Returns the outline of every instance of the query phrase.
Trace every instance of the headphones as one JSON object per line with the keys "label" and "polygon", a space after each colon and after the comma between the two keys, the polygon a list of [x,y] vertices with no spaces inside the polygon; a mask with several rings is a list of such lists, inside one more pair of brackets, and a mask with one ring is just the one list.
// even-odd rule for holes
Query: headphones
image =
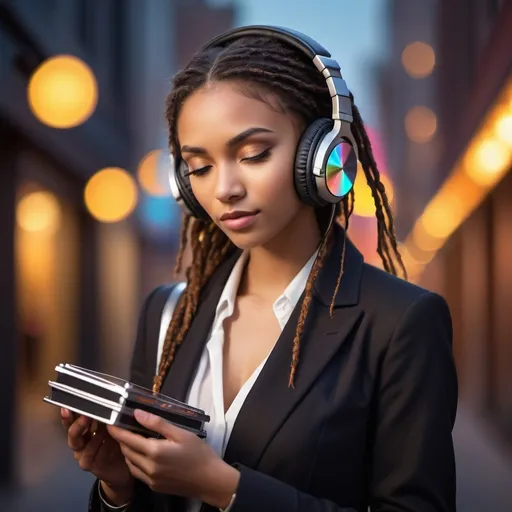
{"label": "headphones", "polygon": [[[303,52],[312,62],[325,79],[329,90],[332,102],[332,119],[324,118],[317,119],[306,128],[299,142],[295,159],[294,180],[296,192],[303,203],[316,207],[321,207],[337,203],[350,192],[354,185],[357,169],[358,156],[357,147],[350,128],[353,118],[349,90],[341,74],[340,67],[328,51],[310,37],[288,28],[268,26],[247,26],[231,30],[213,39],[203,47],[202,51],[215,47],[224,47],[236,39],[246,36],[270,36]],[[181,159],[174,159],[171,154],[171,165],[169,178],[172,194],[184,212],[202,220],[210,219],[193,194],[189,178],[186,174],[186,163]]]}

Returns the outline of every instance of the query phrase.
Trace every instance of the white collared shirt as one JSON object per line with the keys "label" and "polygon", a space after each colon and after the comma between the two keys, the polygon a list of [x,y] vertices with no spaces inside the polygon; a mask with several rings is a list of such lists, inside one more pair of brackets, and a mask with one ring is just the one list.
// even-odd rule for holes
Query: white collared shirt
{"label": "white collared shirt", "polygon": [[[248,258],[248,253],[244,251],[235,264],[225,285],[217,306],[209,337],[204,349],[187,397],[187,403],[203,410],[210,416],[210,420],[205,427],[207,434],[206,442],[212,447],[219,456],[223,458],[235,421],[244,402],[267,360],[270,352],[244,384],[231,404],[228,410],[224,414],[223,367],[224,321],[233,315],[240,281]],[[273,304],[273,311],[281,330],[283,330],[303,292],[318,251],[316,251]],[[105,500],[98,482],[98,488],[101,500],[106,510],[116,510],[123,511],[129,509],[129,503],[117,507],[109,506]],[[201,500],[191,499],[187,508],[187,512],[198,512],[201,507]],[[222,512],[228,512],[231,506]]]}
{"label": "white collared shirt", "polygon": [[[244,251],[237,261],[230,274],[218,303],[209,338],[203,351],[202,356],[187,397],[187,403],[203,410],[210,416],[210,421],[206,424],[207,442],[219,456],[223,457],[236,419],[241,408],[254,383],[257,379],[268,358],[269,353],[244,384],[228,409],[224,414],[223,367],[224,320],[232,316],[240,282],[248,257],[248,253]],[[317,253],[316,251],[279,297],[274,301],[273,310],[282,332],[303,292]],[[187,512],[195,512],[199,510],[200,502],[192,499]]]}

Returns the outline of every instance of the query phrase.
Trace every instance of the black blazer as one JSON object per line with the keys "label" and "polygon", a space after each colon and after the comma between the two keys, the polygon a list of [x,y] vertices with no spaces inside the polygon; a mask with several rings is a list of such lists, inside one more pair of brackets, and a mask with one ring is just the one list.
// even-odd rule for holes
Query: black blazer
{"label": "black blazer", "polygon": [[[299,302],[237,417],[225,454],[225,460],[241,469],[241,476],[233,512],[366,512],[368,507],[377,512],[455,512],[455,467],[452,433],[457,407],[457,380],[452,351],[452,330],[449,309],[441,297],[366,264],[356,247],[347,241],[345,271],[335,303],[334,316],[329,319],[329,308],[339,269],[343,230],[336,227],[334,246],[318,276],[302,342],[295,389],[287,388],[293,339],[300,308]],[[236,252],[218,270],[204,290],[197,313],[162,388],[164,394],[184,400],[203,349],[226,280],[240,252]],[[132,377],[135,382],[150,388],[155,368],[156,336],[148,339],[147,332],[158,332],[147,320],[143,308],[132,366]],[[140,482],[130,512],[185,512],[182,498],[156,494]],[[95,486],[91,495],[89,511],[101,511]],[[213,507],[203,505],[203,511],[215,511]]]}

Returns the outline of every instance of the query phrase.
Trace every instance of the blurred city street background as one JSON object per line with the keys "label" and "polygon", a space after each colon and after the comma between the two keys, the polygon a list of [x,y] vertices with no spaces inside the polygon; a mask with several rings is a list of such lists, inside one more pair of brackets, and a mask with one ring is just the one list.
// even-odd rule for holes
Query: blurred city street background
{"label": "blurred city street background", "polygon": [[[119,0],[0,0],[0,349],[0,511],[86,511],[92,477],[78,468],[67,446],[58,411],[42,401],[56,364],[67,361],[126,377],[141,301],[156,285],[176,279],[172,272],[178,246],[181,218],[166,181],[168,155],[163,103],[173,75],[205,41],[229,28],[249,24],[274,24],[298,29],[321,42],[335,57],[363,115],[396,219],[396,232],[411,280],[448,298],[454,322],[454,348],[460,384],[460,403],[455,432],[459,512],[512,512],[512,217],[512,0]],[[349,234],[369,263],[379,266],[373,199],[361,172],[355,185],[356,203]]]}

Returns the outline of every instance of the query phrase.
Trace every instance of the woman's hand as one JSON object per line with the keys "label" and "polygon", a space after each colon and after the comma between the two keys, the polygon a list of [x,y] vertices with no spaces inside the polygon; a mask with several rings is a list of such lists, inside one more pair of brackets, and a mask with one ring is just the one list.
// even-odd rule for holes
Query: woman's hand
{"label": "woman's hand", "polygon": [[165,439],[148,439],[126,430],[111,426],[107,427],[112,437],[118,441],[131,474],[148,485],[151,489],[157,492],[197,498],[213,506],[224,508],[228,506],[238,484],[239,472],[220,458],[209,445],[192,433],[175,426],[161,418],[137,409],[134,415],[140,424],[162,435]]}
{"label": "woman's hand", "polygon": [[85,416],[79,416],[66,409],[61,409],[61,416],[62,422],[68,433],[68,446],[73,450],[75,459],[82,470],[90,472],[102,481],[102,486],[108,499],[116,504],[123,504],[131,498],[133,487],[133,478],[124,459],[118,443],[109,434],[105,426]]}

